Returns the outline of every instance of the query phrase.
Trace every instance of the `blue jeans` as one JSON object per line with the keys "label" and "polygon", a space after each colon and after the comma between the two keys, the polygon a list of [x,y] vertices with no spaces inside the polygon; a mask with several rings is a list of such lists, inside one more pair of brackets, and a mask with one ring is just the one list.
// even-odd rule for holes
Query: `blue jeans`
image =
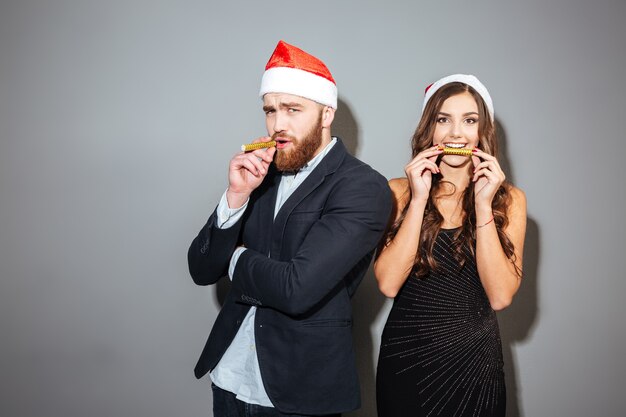
{"label": "blue jeans", "polygon": [[[236,398],[235,394],[224,390],[212,383],[213,399],[213,417],[304,417],[303,415],[297,414],[285,414],[280,412],[275,408],[246,403]],[[340,417],[340,414],[333,414],[326,417]]]}

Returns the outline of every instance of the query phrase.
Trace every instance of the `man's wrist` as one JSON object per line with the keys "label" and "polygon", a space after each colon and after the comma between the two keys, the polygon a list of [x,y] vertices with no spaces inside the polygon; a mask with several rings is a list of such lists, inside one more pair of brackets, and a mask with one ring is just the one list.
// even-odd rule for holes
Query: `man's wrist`
{"label": "man's wrist", "polygon": [[237,209],[243,206],[247,201],[249,197],[250,193],[241,192],[237,192],[233,191],[229,188],[226,193],[227,204],[230,209]]}

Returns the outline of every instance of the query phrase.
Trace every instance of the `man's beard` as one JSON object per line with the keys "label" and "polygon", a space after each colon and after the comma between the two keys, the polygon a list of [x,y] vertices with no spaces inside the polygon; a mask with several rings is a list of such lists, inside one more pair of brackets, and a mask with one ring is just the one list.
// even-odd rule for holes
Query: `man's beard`
{"label": "man's beard", "polygon": [[301,139],[278,132],[271,137],[275,140],[278,137],[283,137],[291,140],[290,151],[277,150],[274,160],[275,165],[279,171],[296,171],[302,168],[313,158],[315,153],[321,145],[322,141],[322,120],[321,113],[317,124]]}

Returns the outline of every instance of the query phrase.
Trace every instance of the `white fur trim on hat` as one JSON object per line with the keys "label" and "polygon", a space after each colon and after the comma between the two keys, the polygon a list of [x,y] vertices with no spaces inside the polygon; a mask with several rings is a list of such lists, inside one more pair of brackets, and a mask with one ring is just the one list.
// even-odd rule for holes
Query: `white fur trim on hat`
{"label": "white fur trim on hat", "polygon": [[327,79],[307,71],[288,67],[275,67],[267,70],[263,74],[259,96],[263,96],[267,93],[282,93],[291,94],[303,97],[331,107],[337,109],[337,88],[335,84]]}
{"label": "white fur trim on hat", "polygon": [[422,109],[423,112],[429,100],[438,89],[447,84],[454,82],[460,82],[468,85],[474,88],[484,101],[492,120],[494,120],[494,115],[495,113],[493,103],[490,94],[484,85],[474,75],[458,74],[454,74],[440,79],[431,85],[427,90],[425,94]]}

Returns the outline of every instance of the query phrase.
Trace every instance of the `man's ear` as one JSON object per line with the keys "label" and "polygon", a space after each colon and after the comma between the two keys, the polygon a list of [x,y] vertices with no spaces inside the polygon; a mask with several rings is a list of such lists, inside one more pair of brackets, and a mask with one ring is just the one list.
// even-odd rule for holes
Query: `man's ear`
{"label": "man's ear", "polygon": [[330,128],[331,125],[334,119],[335,111],[335,109],[331,107],[327,106],[325,106],[322,112],[322,127],[325,128]]}

